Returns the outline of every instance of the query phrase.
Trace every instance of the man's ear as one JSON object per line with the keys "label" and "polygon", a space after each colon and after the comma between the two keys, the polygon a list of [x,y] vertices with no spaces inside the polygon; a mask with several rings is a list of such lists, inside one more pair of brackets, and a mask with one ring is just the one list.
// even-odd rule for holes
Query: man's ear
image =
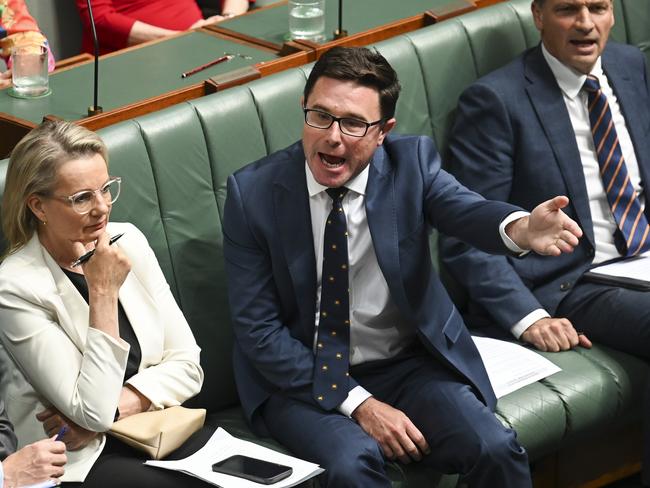
{"label": "man's ear", "polygon": [[39,221],[43,222],[47,222],[46,214],[43,208],[43,199],[39,195],[33,194],[27,198],[27,206]]}
{"label": "man's ear", "polygon": [[304,103],[305,103],[304,95],[300,97],[300,104],[301,108],[304,108],[305,107]]}
{"label": "man's ear", "polygon": [[541,32],[543,25],[542,13],[540,8],[537,2],[532,2],[531,5],[531,10],[536,28]]}
{"label": "man's ear", "polygon": [[396,119],[393,117],[388,120],[384,123],[382,127],[380,136],[379,136],[377,144],[378,146],[382,144],[384,139],[393,128],[395,127],[396,123]]}

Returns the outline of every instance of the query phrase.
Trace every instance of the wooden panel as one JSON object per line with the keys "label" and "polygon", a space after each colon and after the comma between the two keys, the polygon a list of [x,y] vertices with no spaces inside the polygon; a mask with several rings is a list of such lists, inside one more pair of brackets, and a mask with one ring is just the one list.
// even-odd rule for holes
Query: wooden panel
{"label": "wooden panel", "polygon": [[3,134],[0,138],[0,159],[8,157],[10,152],[20,139],[37,125],[33,123],[4,113],[0,113],[0,134]]}

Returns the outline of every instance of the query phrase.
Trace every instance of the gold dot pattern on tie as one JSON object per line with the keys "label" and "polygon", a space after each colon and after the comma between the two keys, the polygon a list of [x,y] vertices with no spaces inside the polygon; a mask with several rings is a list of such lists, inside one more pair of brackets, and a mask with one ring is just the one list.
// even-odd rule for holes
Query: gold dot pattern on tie
{"label": "gold dot pattern on tie", "polygon": [[346,399],[349,382],[349,316],[348,237],[346,218],[342,202],[347,192],[347,188],[331,188],[326,191],[332,200],[332,208],[326,222],[323,244],[323,254],[320,314],[313,383],[313,395],[322,407],[328,410],[334,409]]}
{"label": "gold dot pattern on tie", "polygon": [[642,207],[629,176],[607,98],[602,92],[599,81],[596,77],[589,75],[583,87],[587,91],[589,116],[593,138],[600,170],[600,174],[611,210],[617,224],[617,231],[614,235],[616,246],[620,254],[630,256],[645,252],[650,249],[650,228]]}

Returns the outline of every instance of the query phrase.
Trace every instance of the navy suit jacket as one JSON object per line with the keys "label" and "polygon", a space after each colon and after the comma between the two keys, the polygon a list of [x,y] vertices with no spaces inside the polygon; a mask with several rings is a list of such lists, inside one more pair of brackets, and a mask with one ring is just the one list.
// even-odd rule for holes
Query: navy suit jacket
{"label": "navy suit jacket", "polygon": [[[521,260],[489,255],[473,249],[457,239],[443,237],[441,249],[444,262],[454,278],[464,284],[477,308],[470,311],[469,322],[476,316],[488,316],[503,328],[509,328],[533,310],[544,307],[552,316],[562,299],[584,272],[590,268],[594,255],[594,236],[584,175],[573,128],[559,87],[542,53],[541,45],[527,51],[513,62],[476,82],[461,97],[449,147],[449,161],[451,170],[461,182],[487,198],[509,202],[530,210],[540,203],[556,195],[567,195],[571,201],[566,213],[579,223],[585,234],[575,252],[557,258],[534,255]],[[637,156],[643,182],[650,182],[650,95],[644,57],[637,48],[610,42],[602,54],[602,65],[621,107]],[[647,183],[645,193],[646,202],[650,202]]]}
{"label": "navy suit jacket", "polygon": [[[224,246],[231,312],[235,336],[234,367],[237,386],[247,419],[263,433],[263,427],[254,416],[255,411],[275,391],[310,399],[314,362],[313,350],[317,279],[303,146],[298,142],[240,170],[229,177],[224,219]],[[480,357],[462,320],[432,266],[429,239],[432,227],[457,236],[489,252],[508,252],[498,233],[499,222],[518,207],[501,202],[490,202],[463,187],[440,167],[440,159],[431,139],[421,137],[389,136],[376,151],[370,164],[365,203],[368,223],[379,265],[388,285],[392,298],[406,322],[412,325],[424,346],[440,362],[458,372],[465,381],[474,386],[479,398],[493,409],[496,401]],[[350,390],[358,384],[350,377]]]}

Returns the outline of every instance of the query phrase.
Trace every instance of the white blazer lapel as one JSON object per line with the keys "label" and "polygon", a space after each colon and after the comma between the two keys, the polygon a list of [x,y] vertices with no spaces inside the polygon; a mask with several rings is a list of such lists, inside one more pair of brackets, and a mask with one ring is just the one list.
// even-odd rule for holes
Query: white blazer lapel
{"label": "white blazer lapel", "polygon": [[151,364],[157,364],[160,360],[160,353],[163,349],[161,329],[163,321],[159,316],[154,301],[133,271],[131,271],[122,285],[119,292],[119,300],[129,320],[140,345],[142,356],[139,370],[147,367]]}
{"label": "white blazer lapel", "polygon": [[69,279],[42,245],[36,236],[30,241],[30,245],[35,243],[38,247],[37,250],[44,266],[48,268],[54,281],[60,297],[60,303],[56,304],[56,312],[59,318],[59,324],[79,350],[83,352],[85,348],[86,337],[89,324],[89,308],[87,303]]}

